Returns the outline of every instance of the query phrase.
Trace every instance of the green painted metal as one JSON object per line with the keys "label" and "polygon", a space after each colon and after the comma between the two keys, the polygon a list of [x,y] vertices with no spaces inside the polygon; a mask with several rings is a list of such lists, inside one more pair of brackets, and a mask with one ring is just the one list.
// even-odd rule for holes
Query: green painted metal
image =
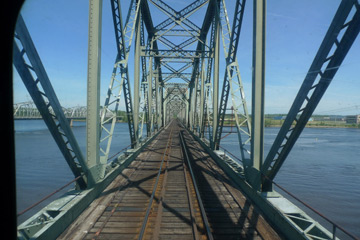
{"label": "green painted metal", "polygon": [[[217,10],[219,12],[222,32],[222,37],[225,59],[225,71],[222,90],[220,99],[217,130],[216,128],[214,139],[214,145],[217,150],[220,146],[222,131],[227,110],[232,108],[236,123],[236,127],[238,134],[240,151],[242,160],[246,160],[249,159],[250,148],[249,145],[251,137],[251,126],[243,87],[236,55],[239,42],[242,23],[245,7],[246,0],[237,0],[235,3],[235,8],[232,27],[231,27],[225,3],[226,1],[222,0]],[[231,108],[228,107],[228,99],[231,95]]]}
{"label": "green painted metal", "polygon": [[101,34],[102,12],[102,1],[96,0],[89,0],[89,24],[88,47],[88,61],[87,94],[87,107],[86,130],[86,160],[91,181],[88,187],[91,187],[103,178],[105,173],[105,166],[107,158],[100,159],[100,149],[99,145],[100,133],[100,80],[101,58]]}
{"label": "green painted metal", "polygon": [[[104,107],[101,113],[99,107],[100,52],[101,38],[101,1],[90,0],[89,21],[88,108],[87,137],[87,163],[76,153],[77,161],[69,160],[75,156],[65,153],[70,150],[67,142],[58,144],[75,175],[87,173],[89,192],[99,190],[105,181],[110,181],[106,171],[106,161],[109,153],[121,94],[123,90],[128,119],[131,143],[133,148],[142,145],[144,128],[146,126],[146,137],[153,136],[174,117],[179,118],[191,131],[193,135],[217,162],[286,237],[294,239],[306,238],[309,231],[320,237],[332,237],[329,233],[280,195],[272,191],[271,183],[262,178],[261,174],[271,179],[275,177],[328,86],[352,44],[360,30],[360,10],[358,2],[352,0],[342,1],[334,19],[294,103],[265,161],[263,152],[264,144],[265,52],[265,38],[266,0],[254,0],[252,113],[251,124],[247,108],[238,62],[236,56],[245,4],[245,0],[235,0],[234,18],[231,26],[224,0],[195,0],[184,8],[178,11],[162,0],[130,0],[125,24],[123,24],[120,0],[110,0],[114,23],[117,51],[117,55]],[[226,112],[230,107],[234,113],[239,142],[240,153],[243,167],[218,150],[220,145]],[[39,216],[43,223],[33,219],[25,224],[30,231],[28,235],[52,237],[50,231],[62,229],[63,220],[59,220],[63,212],[48,207]],[[128,63],[134,41],[134,92],[130,92],[130,80]],[[26,66],[20,66],[21,55],[28,51],[14,48],[15,62],[20,73],[26,77]],[[154,26],[151,10],[155,9],[165,16],[165,20]],[[95,194],[85,198],[84,202],[75,210],[69,209],[66,214],[78,214]],[[203,22],[199,24],[192,21],[191,15],[198,14],[205,5]],[[225,69],[222,90],[219,85],[219,68],[223,65]],[[39,97],[35,97],[38,108],[50,108]],[[62,123],[48,127],[56,134],[56,128],[63,128]],[[225,58],[220,60],[221,35]],[[340,29],[344,29],[343,39],[337,39]],[[287,211],[283,206],[290,206],[296,214]],[[328,54],[334,45],[335,49],[333,56]],[[79,184],[86,187],[86,180]],[[41,80],[33,79],[36,85]],[[71,139],[71,133],[64,133]],[[204,139],[207,130],[208,140]],[[260,194],[261,190],[268,192]]]}
{"label": "green painted metal", "polygon": [[201,77],[200,83],[200,87],[199,110],[199,115],[198,130],[198,135],[199,133],[200,137],[203,137],[204,133],[204,128],[203,124],[205,116],[205,63],[204,58],[201,65],[200,75],[201,74],[200,79]]}
{"label": "green painted metal", "polygon": [[[130,137],[132,147],[134,148],[136,143],[133,116],[133,110],[130,83],[128,64],[128,59],[134,33],[137,14],[139,10],[139,7],[134,0],[131,0],[129,10],[124,25],[122,15],[120,0],[111,0],[111,7],[115,33],[115,37],[117,49],[117,55],[107,95],[103,109],[103,114],[109,114],[112,117],[107,116],[107,120],[104,116],[101,123],[102,133],[102,141],[107,141],[107,147],[105,152],[104,150],[104,156],[108,155],[109,149],[111,145],[111,139],[116,121],[116,115],[120,102],[120,98],[123,90],[126,110],[127,114]],[[107,128],[107,124],[111,119],[111,127]]]}
{"label": "green painted metal", "polygon": [[[139,135],[139,119],[140,95],[139,97],[140,91],[140,70],[141,72],[140,65],[140,55],[141,47],[140,43],[141,25],[141,10],[137,13],[139,14],[136,19],[135,28],[135,49],[134,64],[134,89],[133,110],[134,122],[135,140],[138,145]],[[139,3],[140,7],[142,6]]]}
{"label": "green painted metal", "polygon": [[253,68],[252,91],[252,117],[251,148],[251,163],[247,164],[245,162],[245,169],[246,177],[253,185],[254,189],[260,189],[260,170],[263,163],[264,151],[264,118],[265,96],[265,42],[266,20],[266,0],[254,0],[253,31]]}
{"label": "green painted metal", "polygon": [[220,38],[220,20],[219,11],[216,11],[214,19],[215,19],[214,24],[215,31],[214,40],[214,53],[213,82],[213,92],[212,98],[213,104],[212,102],[213,114],[212,131],[212,135],[213,139],[212,140],[213,144],[212,148],[216,150],[217,146],[215,146],[216,140],[216,131],[218,126],[218,122],[219,102],[219,83],[220,51],[220,43],[221,45]]}

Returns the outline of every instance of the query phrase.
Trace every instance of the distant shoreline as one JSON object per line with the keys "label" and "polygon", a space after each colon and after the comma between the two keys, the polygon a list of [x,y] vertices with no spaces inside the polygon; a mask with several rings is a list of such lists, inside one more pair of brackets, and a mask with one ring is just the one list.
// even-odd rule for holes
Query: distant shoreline
{"label": "distant shoreline", "polygon": [[[350,125],[341,125],[337,126],[325,125],[306,125],[305,128],[360,128],[359,126],[355,125],[356,126]],[[266,125],[265,128],[277,127],[281,127],[283,125]],[[236,127],[233,125],[228,125],[224,124],[224,127]]]}
{"label": "distant shoreline", "polygon": [[[343,123],[334,125],[333,123],[329,123],[319,122],[315,123],[311,122],[304,127],[307,128],[360,128],[360,124],[349,124]],[[265,126],[266,128],[271,127],[280,127],[283,125],[279,124],[270,124],[265,122]],[[233,125],[232,125],[224,123],[223,127],[235,127],[234,123]],[[75,122],[85,122],[85,119],[74,119]],[[43,120],[40,118],[36,119],[13,119],[16,120]],[[115,121],[118,123],[127,123],[126,121],[120,120]]]}

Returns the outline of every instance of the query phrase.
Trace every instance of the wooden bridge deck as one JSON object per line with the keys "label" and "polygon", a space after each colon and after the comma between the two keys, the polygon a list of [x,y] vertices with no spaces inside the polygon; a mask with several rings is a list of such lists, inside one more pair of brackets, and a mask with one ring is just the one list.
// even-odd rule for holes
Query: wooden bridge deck
{"label": "wooden bridge deck", "polygon": [[167,128],[160,133],[157,137],[104,191],[64,232],[58,239],[280,239],[279,236],[252,204],[242,193],[234,182],[229,179],[222,170],[190,135],[183,131],[183,137],[186,143],[187,151],[191,164],[191,170],[187,163],[180,143],[179,132],[184,129],[174,120]]}

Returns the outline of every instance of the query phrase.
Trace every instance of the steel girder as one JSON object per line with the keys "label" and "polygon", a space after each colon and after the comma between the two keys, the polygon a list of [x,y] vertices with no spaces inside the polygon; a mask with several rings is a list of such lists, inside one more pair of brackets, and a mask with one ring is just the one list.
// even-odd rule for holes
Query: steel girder
{"label": "steel girder", "polygon": [[185,118],[186,114],[185,109],[186,111],[186,107],[188,104],[188,102],[185,95],[187,91],[187,85],[184,89],[184,87],[180,87],[180,85],[175,84],[175,86],[166,86],[165,89],[165,93],[166,97],[164,99],[164,103],[165,115],[164,120],[165,124],[169,123],[173,115],[174,116],[175,115],[183,120]]}
{"label": "steel girder", "polygon": [[[345,57],[360,31],[360,7],[357,1],[348,0],[350,1],[342,1],[323,40],[300,89],[278,134],[262,166],[261,171],[264,176],[262,180],[264,191],[271,189],[271,185],[265,178],[273,180],[280,169],[315,109],[335,75]],[[345,21],[351,19],[347,22]]]}
{"label": "steel girder", "polygon": [[[183,26],[184,30],[188,32],[191,36],[193,32],[198,33],[200,32],[200,28],[195,24],[189,20],[186,16],[194,12],[201,7],[207,2],[210,0],[201,0],[195,1],[180,11],[178,12],[168,5],[161,0],[148,0],[156,6],[168,16],[169,18],[161,23],[157,26],[156,25],[156,29],[163,29],[168,26],[174,23]],[[192,36],[196,37],[196,34]]]}
{"label": "steel girder", "polygon": [[102,0],[89,0],[89,23],[88,46],[87,82],[87,109],[88,107],[86,122],[86,161],[92,181],[87,184],[91,187],[93,186],[105,176],[105,169],[107,161],[107,156],[100,156],[100,145],[99,141],[100,137],[100,127],[99,129],[100,121],[100,83],[101,61],[101,53],[102,9]]}
{"label": "steel girder", "polygon": [[191,73],[184,73],[182,72],[193,66],[193,63],[191,62],[187,63],[179,69],[177,70],[175,69],[166,62],[162,62],[162,65],[166,68],[172,72],[172,73],[169,74],[165,73],[162,74],[164,78],[163,81],[164,83],[176,77],[180,78],[189,84],[190,80],[187,76],[191,76]]}
{"label": "steel girder", "polygon": [[145,28],[143,33],[147,32],[147,42],[146,47],[142,49],[141,53],[141,58],[148,62],[148,67],[143,74],[147,76],[147,80],[148,94],[143,98],[148,98],[147,102],[148,112],[148,117],[146,122],[147,128],[151,131],[148,131],[148,136],[152,134],[163,126],[163,122],[162,117],[163,112],[161,99],[163,98],[162,89],[163,82],[162,77],[161,63],[159,57],[150,56],[146,56],[143,51],[147,52],[152,51],[158,52],[158,43],[155,37],[156,32],[153,23],[149,7],[147,1],[141,1],[141,14]]}
{"label": "steel girder", "polygon": [[147,56],[163,58],[182,58],[182,60],[187,59],[191,59],[205,57],[210,57],[210,51],[182,50],[153,50],[145,51],[144,49],[142,56]]}
{"label": "steel girder", "polygon": [[[85,175],[89,172],[84,158],[67,120],[47,74],[30,36],[21,14],[19,15],[14,36],[19,40],[19,45],[14,39],[13,52],[13,63],[17,70],[26,87],[49,130],[58,146],[75,177],[83,176],[77,182],[80,188],[83,189],[87,187],[87,180]],[[29,61],[26,60],[25,56],[26,56]]]}
{"label": "steel girder", "polygon": [[[207,125],[208,127],[208,138],[210,142],[210,145],[213,146],[213,130],[212,126],[213,122],[212,105],[212,95],[213,97],[212,90],[212,85],[211,76],[213,64],[213,58],[209,58],[208,60],[207,58],[207,64],[205,80],[203,85],[201,86],[204,90],[204,98],[203,102],[204,106],[204,115],[206,116],[203,116],[200,128],[200,136],[204,137],[204,132],[206,128]],[[210,49],[214,49],[215,42],[214,37],[215,39],[215,19],[212,19],[213,23],[211,28],[210,41]],[[205,73],[204,65],[202,67],[202,78]]]}
{"label": "steel girder", "polygon": [[[244,92],[241,80],[240,73],[236,58],[237,47],[239,39],[243,14],[244,12],[245,1],[237,1],[234,16],[233,27],[231,28],[228,18],[225,1],[212,1],[212,8],[209,9],[203,28],[207,25],[207,29],[212,25],[211,35],[209,43],[209,48],[214,52],[207,61],[207,70],[205,73],[205,60],[201,66],[201,71],[202,81],[198,81],[199,86],[198,91],[200,103],[198,105],[203,111],[203,115],[194,121],[199,123],[198,129],[200,137],[204,136],[205,125],[208,125],[209,141],[213,149],[217,149],[220,144],[222,129],[226,111],[228,97],[230,93],[232,97],[232,104],[235,111],[240,147],[242,154],[242,159],[246,158],[244,153],[249,153],[249,149],[245,149],[245,145],[250,143],[250,125]],[[217,80],[219,60],[219,56],[215,56],[218,51],[219,37],[220,33],[217,28],[222,29],[221,33],[226,61],[226,65],[225,74],[219,108],[218,107],[218,91]],[[214,75],[213,81],[210,80],[213,73]],[[246,136],[241,139],[241,134]],[[200,41],[198,47],[202,47]],[[192,80],[197,79],[193,76]],[[203,103],[205,106],[201,106]]]}
{"label": "steel girder", "polygon": [[[117,50],[117,55],[107,95],[102,113],[101,122],[102,136],[101,141],[107,141],[107,145],[106,150],[101,150],[104,156],[108,156],[110,149],[113,134],[116,121],[116,117],[122,91],[124,91],[124,97],[129,129],[131,144],[133,148],[135,147],[137,140],[134,124],[134,120],[132,100],[130,87],[130,83],[128,67],[128,58],[135,29],[136,20],[139,14],[140,5],[134,0],[130,2],[129,8],[126,20],[124,26],[123,23],[120,0],[111,0],[111,5]],[[107,113],[113,116],[104,118]],[[111,122],[110,128],[105,124]]]}
{"label": "steel girder", "polygon": [[[238,66],[236,57],[240,34],[245,5],[246,0],[237,0],[236,3],[231,33],[230,30],[230,26],[224,1],[221,2],[221,11],[223,18],[222,25],[223,34],[222,34],[224,50],[226,59],[226,68],[220,102],[218,118],[218,124],[214,138],[214,149],[219,149],[221,137],[227,106],[229,94],[233,95],[233,107],[235,111],[237,127],[239,139],[241,139],[240,131],[246,134],[245,141],[240,140],[240,151],[244,160],[247,150],[243,147],[249,142],[250,136],[250,124],[244,93],[240,76],[239,66]],[[240,102],[243,108],[244,113],[242,119],[239,118],[238,113],[239,109],[238,108],[239,102],[235,100],[238,91],[241,97]],[[233,81],[234,74],[237,78],[237,82]],[[226,39],[230,39],[227,45]],[[237,88],[233,87],[237,83]]]}
{"label": "steel girder", "polygon": [[183,73],[179,71],[183,71],[181,69],[179,70],[175,70],[175,72],[171,73],[163,73],[164,80],[164,84],[165,83],[170,80],[174,78],[180,78],[187,82],[190,82],[189,78],[187,77],[191,76],[191,73]]}
{"label": "steel girder", "polygon": [[[206,105],[205,110],[208,111],[213,108],[209,106],[212,106],[214,102],[214,98],[212,88],[212,83],[211,79],[213,60],[215,55],[212,53],[210,58],[207,58],[208,63],[206,84],[201,85],[202,81],[198,81],[198,78],[204,74],[204,64],[200,64],[200,60],[204,63],[205,59],[203,57],[194,59],[191,80],[189,84],[190,88],[189,97],[191,98],[195,98],[198,87],[199,86],[195,86],[195,81],[200,84],[202,88],[206,87],[204,98],[206,99],[198,99]],[[215,30],[217,29],[215,26],[215,15],[218,1],[210,1],[206,12],[199,36],[199,40],[195,51],[205,51],[205,49],[209,49],[213,53],[215,49]],[[201,125],[196,128],[199,129],[200,133],[204,131],[205,122],[203,121],[198,123]],[[206,44],[206,40],[209,30],[212,25],[212,28],[209,45]],[[212,120],[214,112],[213,110],[212,113],[207,115],[207,122],[213,124]],[[189,112],[193,111],[193,110],[197,104],[193,101],[193,106],[189,105]],[[212,126],[208,126],[211,131],[209,131],[209,137],[211,143],[212,141]],[[189,118],[186,123],[190,123]],[[194,88],[197,90],[193,93]],[[189,103],[192,102],[190,98]],[[210,103],[210,99],[212,100]],[[204,117],[201,118],[205,119]],[[208,95],[211,94],[211,96]]]}
{"label": "steel girder", "polygon": [[244,161],[243,163],[246,179],[257,192],[261,189],[260,180],[261,179],[260,170],[263,163],[264,153],[264,134],[265,104],[265,56],[266,22],[266,0],[255,0],[253,8],[253,37],[252,76],[252,117],[251,121],[252,125],[251,138],[251,157],[249,161]]}
{"label": "steel girder", "polygon": [[[160,49],[157,47],[142,49],[142,56],[151,57],[158,61],[159,65],[164,67],[171,71],[172,73],[168,75],[164,81],[158,81],[161,86],[165,81],[169,81],[171,78],[178,77],[187,82],[192,82],[191,86],[197,88],[194,84],[194,77],[199,77],[198,65],[199,61],[197,58],[211,57],[210,49],[205,51],[201,48],[199,48],[199,41],[201,47],[204,43],[207,35],[203,33],[203,28],[201,29],[187,18],[194,13],[200,8],[205,5],[208,1],[195,1],[180,11],[176,11],[164,2],[160,0],[158,1],[148,1],[151,3],[168,17],[166,20],[154,27],[153,27],[148,7],[146,1],[142,4],[146,5],[142,14],[147,16],[148,20],[145,20],[145,25],[147,26],[148,36],[151,41],[156,41],[164,45],[167,49]],[[184,41],[176,44],[170,41],[167,37],[175,32],[178,34],[186,34],[188,38]],[[185,49],[198,42],[198,47],[194,50]],[[191,73],[184,73],[185,69],[192,68],[191,78],[188,77]],[[174,67],[173,63],[181,63],[185,64],[180,67]],[[163,107],[159,106],[162,112],[164,109]],[[162,91],[162,87],[156,90]],[[160,116],[160,110],[156,115]],[[203,24],[210,26],[210,23]],[[164,97],[161,93],[160,98]],[[192,101],[193,108],[195,103]],[[177,29],[179,26],[181,30]]]}
{"label": "steel girder", "polygon": [[[152,73],[153,67],[153,58],[149,58],[148,63],[146,57],[142,56],[141,59],[142,68],[141,85],[141,91],[140,95],[141,99],[140,105],[141,107],[141,111],[140,115],[141,123],[139,138],[142,138],[143,134],[144,123],[146,126],[146,136],[149,137],[153,135],[153,130],[151,121],[152,111],[151,112],[152,106],[152,81],[153,77]],[[146,47],[145,44],[145,36],[144,21],[142,16],[141,21],[140,44],[142,49]],[[148,39],[147,44],[151,46],[152,42]]]}

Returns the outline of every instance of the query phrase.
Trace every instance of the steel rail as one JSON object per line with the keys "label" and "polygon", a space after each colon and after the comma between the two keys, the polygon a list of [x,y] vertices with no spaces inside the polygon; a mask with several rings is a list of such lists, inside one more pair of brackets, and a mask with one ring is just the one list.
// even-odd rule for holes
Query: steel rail
{"label": "steel rail", "polygon": [[[350,233],[345,229],[341,226],[330,219],[308,204],[280,185],[268,177],[266,175],[262,174],[266,180],[270,181],[271,182],[277,187],[290,196],[318,215],[325,220],[331,224],[332,224],[333,230],[332,228],[333,239],[336,239],[336,229],[339,229],[345,234],[351,238],[355,240],[360,240],[360,238],[357,237]],[[236,159],[241,162],[241,160],[229,151],[223,147],[219,146],[224,150],[224,153],[228,153],[228,154]],[[234,199],[236,203],[239,204],[235,197]],[[228,189],[226,186],[224,187]]]}
{"label": "steel rail", "polygon": [[[209,168],[207,169],[212,170],[211,175],[216,179],[220,180],[222,184],[232,198],[234,202],[238,205],[239,209],[243,210],[243,208],[238,200],[235,196],[231,191],[225,182],[225,180],[221,174],[218,174],[220,173],[213,168],[214,164],[209,161],[209,158],[203,158],[206,157],[201,148],[197,147],[194,147],[196,143],[194,143],[195,141],[191,138],[192,145],[194,149],[198,151],[202,157],[199,158],[201,159],[205,159],[205,160],[204,164]],[[239,219],[241,216],[241,214],[237,213],[232,205],[227,199],[225,196],[225,194],[220,185],[216,180],[215,183],[221,194],[224,198],[227,203],[230,207],[234,215]],[[251,218],[250,220],[247,215],[246,218],[249,221],[250,225],[254,225],[250,222]],[[260,235],[261,235],[258,231],[254,228],[258,233]]]}
{"label": "steel rail", "polygon": [[[235,202],[236,202],[240,209],[242,209],[240,204],[239,203],[233,195],[229,189],[224,183],[224,178],[215,170],[213,166],[215,166],[207,159],[209,158],[205,158],[206,163],[205,163],[207,167],[211,170],[212,170],[212,174],[210,175],[213,175],[215,179],[221,180],[222,185],[226,188],[228,192],[232,197]],[[224,198],[225,200],[232,210],[235,216],[237,216],[237,218],[240,218],[240,215],[237,213],[236,212],[230,203],[226,198],[224,192],[221,188],[219,184],[215,181],[215,183],[219,190],[221,194]],[[200,148],[195,148],[201,153],[199,154],[203,157],[205,157],[205,155],[201,150]]]}
{"label": "steel rail", "polygon": [[[189,204],[191,221],[192,223],[193,236],[195,240],[197,240],[199,239],[196,222],[196,218],[192,201],[190,185],[190,182],[187,175],[188,173],[188,171],[186,169],[186,165],[184,161],[183,160],[183,164],[184,172],[183,170],[184,175],[184,179],[185,179],[187,195]],[[184,155],[182,155],[182,159],[184,159]],[[190,176],[191,178],[191,175]]]}
{"label": "steel rail", "polygon": [[143,239],[148,221],[149,216],[151,211],[157,188],[162,170],[163,165],[165,161],[166,155],[167,157],[169,153],[168,150],[170,144],[171,146],[172,136],[173,126],[171,126],[170,132],[166,147],[163,155],[162,160],[160,164],[160,168],[159,168],[155,183],[146,212],[142,225],[139,235],[138,240],[139,240]]}
{"label": "steel rail", "polygon": [[[110,212],[110,213],[106,218],[102,224],[99,229],[95,234],[92,240],[95,240],[100,234],[114,213],[115,213],[116,209],[122,201],[126,194],[129,190],[131,188],[128,188],[134,184],[134,182],[130,181],[130,177],[132,177],[134,173],[136,173],[134,176],[135,178],[140,174],[142,169],[141,166],[146,162],[147,162],[150,156],[151,151],[148,151],[148,153],[146,156],[145,160],[141,161],[138,165],[137,168],[138,170],[132,172],[127,178],[127,184],[122,184],[114,194],[111,200],[107,204],[105,209],[110,206],[112,202],[118,195],[123,188],[127,186],[126,192],[114,205],[114,206]],[[157,141],[156,139],[152,145],[151,144],[151,149],[154,149],[155,144]],[[128,147],[124,148],[124,150],[128,148],[131,144]],[[95,224],[96,222],[92,223]]]}
{"label": "steel rail", "polygon": [[152,238],[155,239],[159,239],[159,235],[160,231],[162,217],[163,207],[166,189],[167,180],[168,176],[169,163],[172,146],[172,139],[171,139],[169,147],[167,150],[168,151],[166,165],[164,172],[161,191],[160,196],[158,202],[158,210],[156,216],[154,231]]}
{"label": "steel rail", "polygon": [[184,154],[189,170],[193,183],[200,210],[201,214],[205,227],[208,238],[208,239],[212,240],[214,239],[212,234],[209,222],[206,214],[205,209],[202,202],[199,189],[198,190],[197,184],[193,170],[191,165],[189,156],[187,151],[187,147],[183,137],[183,131],[180,131],[179,135],[180,139],[180,143],[182,147]]}

